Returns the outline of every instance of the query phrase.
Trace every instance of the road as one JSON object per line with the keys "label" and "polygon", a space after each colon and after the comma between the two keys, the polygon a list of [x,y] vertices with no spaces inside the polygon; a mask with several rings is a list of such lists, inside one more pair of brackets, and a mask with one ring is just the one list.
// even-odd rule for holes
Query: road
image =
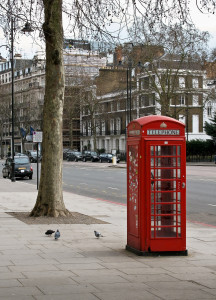
{"label": "road", "polygon": [[[73,193],[100,199],[126,204],[126,168],[114,168],[109,164],[74,162],[63,162],[63,187],[64,191],[72,192]],[[203,223],[216,226],[216,166],[187,166],[187,219],[190,221]],[[33,180],[26,180],[26,183],[30,183],[36,185],[36,164],[33,164],[34,172],[34,176]]]}

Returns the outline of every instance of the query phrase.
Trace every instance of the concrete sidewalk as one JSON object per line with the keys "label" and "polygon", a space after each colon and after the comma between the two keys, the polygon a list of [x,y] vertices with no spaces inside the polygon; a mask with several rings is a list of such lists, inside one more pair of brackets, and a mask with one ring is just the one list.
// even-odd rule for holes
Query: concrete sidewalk
{"label": "concrete sidewalk", "polygon": [[[73,225],[69,224],[63,225],[28,225],[5,213],[15,211],[30,211],[34,206],[37,193],[36,188],[22,181],[12,182],[6,179],[0,179],[0,225],[1,231],[0,254],[0,299],[33,300],[99,300],[121,300],[176,299],[216,299],[216,228],[203,226],[198,224],[187,223],[187,248],[189,252],[189,257],[139,257],[125,250],[126,238],[126,207],[116,204],[64,192],[65,206],[71,211],[82,213],[109,222],[109,224],[85,225]],[[53,237],[48,237],[44,234],[47,229],[58,229],[61,233],[61,238],[56,242]],[[99,239],[94,238],[93,230],[101,231],[104,237]]]}

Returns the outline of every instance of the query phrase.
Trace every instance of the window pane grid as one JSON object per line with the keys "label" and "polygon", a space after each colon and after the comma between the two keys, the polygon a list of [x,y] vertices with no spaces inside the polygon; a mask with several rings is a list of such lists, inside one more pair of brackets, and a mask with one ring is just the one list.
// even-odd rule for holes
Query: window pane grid
{"label": "window pane grid", "polygon": [[151,238],[176,237],[181,237],[181,194],[179,191],[181,175],[181,147],[177,145],[172,146],[151,146],[150,150],[151,158]]}

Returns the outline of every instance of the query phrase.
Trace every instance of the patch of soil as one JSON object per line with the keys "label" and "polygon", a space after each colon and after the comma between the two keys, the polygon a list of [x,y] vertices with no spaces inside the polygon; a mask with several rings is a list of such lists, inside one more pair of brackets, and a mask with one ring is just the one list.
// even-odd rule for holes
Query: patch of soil
{"label": "patch of soil", "polygon": [[10,215],[25,223],[30,225],[39,224],[84,224],[88,225],[93,224],[108,224],[110,223],[95,218],[90,216],[86,215],[76,212],[71,212],[69,216],[62,217],[62,216],[56,218],[52,217],[30,217],[30,212],[8,212],[6,213]]}

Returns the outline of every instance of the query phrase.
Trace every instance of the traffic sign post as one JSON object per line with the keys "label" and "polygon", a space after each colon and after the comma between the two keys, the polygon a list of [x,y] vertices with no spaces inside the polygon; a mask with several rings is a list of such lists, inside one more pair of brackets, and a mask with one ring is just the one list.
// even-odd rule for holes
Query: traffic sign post
{"label": "traffic sign post", "polygon": [[38,191],[39,175],[39,171],[38,156],[38,144],[42,142],[43,134],[43,132],[39,131],[33,131],[33,142],[36,143],[37,143],[37,189]]}

